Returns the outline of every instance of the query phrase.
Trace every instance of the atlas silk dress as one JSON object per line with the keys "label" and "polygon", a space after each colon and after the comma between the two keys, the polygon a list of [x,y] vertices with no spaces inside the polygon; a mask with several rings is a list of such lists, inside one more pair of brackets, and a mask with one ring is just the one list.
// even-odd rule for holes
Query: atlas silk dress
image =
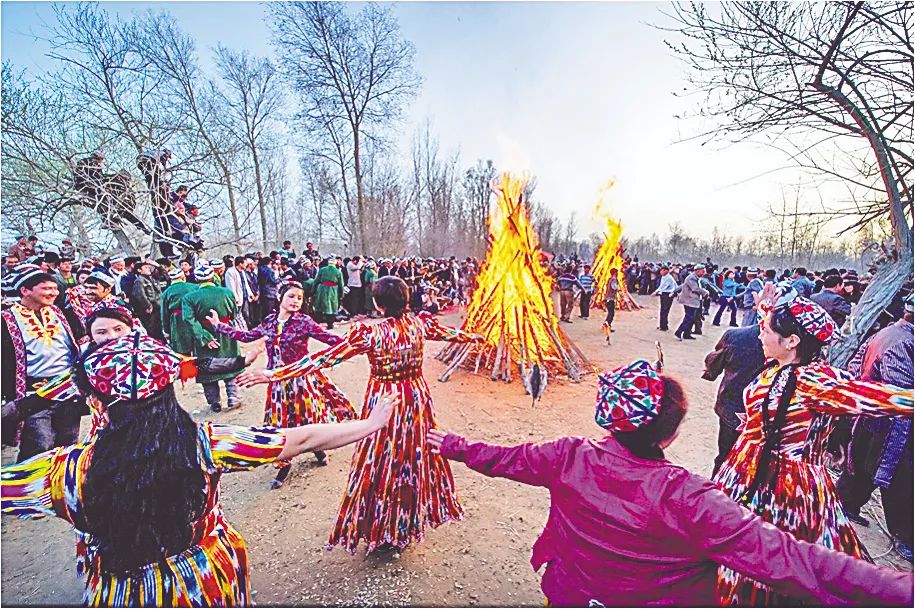
{"label": "atlas silk dress", "polygon": [[[797,367],[796,390],[788,406],[780,444],[773,453],[766,476],[754,492],[751,488],[765,440],[767,421],[774,419],[778,400],[784,389],[788,375],[779,373],[781,366],[769,365],[744,391],[746,419],[740,436],[715,478],[715,483],[733,499],[798,539],[814,543],[863,559],[867,555],[846,516],[832,480],[823,461],[826,440],[834,424],[833,417],[859,415],[882,416],[912,416],[912,390],[876,383],[856,380],[847,372],[819,362]],[[768,587],[725,567],[720,567],[718,582],[719,599],[723,605],[757,606],[800,605],[800,600],[775,593]]]}
{"label": "atlas silk dress", "polygon": [[465,342],[473,340],[473,335],[440,324],[429,314],[405,314],[400,318],[388,318],[375,325],[354,324],[343,342],[272,372],[275,381],[311,374],[360,354],[367,354],[370,366],[370,377],[366,388],[362,418],[366,418],[382,394],[392,393],[397,396],[394,411],[387,426],[357,443],[342,504],[327,547],[340,545],[353,554],[360,540],[366,541],[368,553],[384,543],[404,549],[412,540],[421,541],[427,524],[434,528],[449,520],[462,520],[463,512],[455,492],[453,477],[448,461],[431,452],[426,445],[427,431],[436,425],[430,392],[422,373],[423,350],[426,339]]}
{"label": "atlas silk dress", "polygon": [[77,531],[79,542],[77,572],[87,577],[84,604],[91,606],[115,607],[132,606],[243,606],[251,604],[249,570],[245,540],[226,520],[219,502],[219,482],[221,474],[248,470],[275,461],[285,445],[286,434],[271,428],[253,428],[207,423],[198,426],[198,455],[206,486],[206,503],[203,516],[194,524],[193,544],[181,553],[141,567],[131,576],[104,571],[104,558],[97,550],[83,506],[84,485],[94,449],[94,441],[54,449],[23,462],[2,467],[2,514],[29,518],[56,516],[70,522]]}
{"label": "atlas silk dress", "polygon": [[[271,382],[268,386],[264,420],[265,425],[284,428],[316,423],[332,423],[356,417],[355,410],[344,394],[322,373],[318,371],[305,376],[297,376],[281,381]],[[326,331],[309,316],[297,311],[288,320],[280,321],[276,313],[271,313],[259,326],[247,331],[240,331],[225,323],[216,324],[215,330],[238,341],[247,343],[266,337],[267,357],[267,368],[271,370],[299,360],[309,355],[308,342],[309,337],[331,346],[344,342],[342,338]]]}

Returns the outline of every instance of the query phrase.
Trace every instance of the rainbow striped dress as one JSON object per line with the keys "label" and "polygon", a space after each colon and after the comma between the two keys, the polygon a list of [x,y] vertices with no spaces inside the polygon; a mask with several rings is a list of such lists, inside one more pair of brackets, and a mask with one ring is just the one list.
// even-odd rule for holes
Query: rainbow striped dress
{"label": "rainbow striped dress", "polygon": [[[746,418],[740,436],[714,480],[721,490],[771,523],[800,540],[818,544],[860,558],[866,557],[866,553],[846,515],[823,459],[827,439],[837,416],[913,416],[912,390],[871,382],[854,380],[848,372],[818,362],[798,367],[795,393],[789,403],[780,446],[773,455],[766,476],[756,489],[751,488],[765,440],[766,425],[764,403],[771,387],[775,405],[784,387],[786,375],[779,375],[779,366],[768,366],[744,391]],[[801,606],[804,602],[777,593],[767,586],[725,567],[719,567],[718,587],[720,603],[724,606]],[[775,417],[774,407],[768,415],[771,420]]]}
{"label": "rainbow striped dress", "polygon": [[249,571],[246,544],[241,535],[226,521],[219,502],[219,481],[221,474],[247,470],[275,461],[285,445],[286,434],[272,428],[254,428],[206,423],[198,427],[198,454],[207,484],[206,514],[194,525],[194,545],[177,555],[164,557],[162,561],[142,567],[130,576],[108,573],[102,569],[103,558],[99,554],[84,513],[81,496],[86,473],[92,458],[94,442],[57,448],[20,463],[4,466],[0,475],[2,483],[2,514],[28,518],[57,516],[71,523],[77,532],[78,547],[77,572],[87,577],[84,604],[97,607],[151,606],[242,606],[251,604]]}
{"label": "rainbow striped dress", "polygon": [[280,381],[330,367],[359,354],[367,354],[370,365],[370,377],[366,388],[362,419],[370,413],[379,395],[392,393],[398,397],[388,426],[362,440],[356,446],[343,500],[334,529],[329,540],[329,547],[340,545],[354,554],[360,540],[365,540],[367,553],[385,543],[404,549],[412,540],[421,541],[427,524],[434,528],[449,520],[462,520],[463,511],[456,495],[452,473],[447,460],[431,452],[426,445],[426,434],[435,424],[431,394],[422,373],[423,352],[426,339],[467,342],[474,339],[473,335],[442,325],[430,313],[406,314],[400,318],[388,318],[375,325],[354,324],[344,341],[286,366],[273,370],[273,380]]}

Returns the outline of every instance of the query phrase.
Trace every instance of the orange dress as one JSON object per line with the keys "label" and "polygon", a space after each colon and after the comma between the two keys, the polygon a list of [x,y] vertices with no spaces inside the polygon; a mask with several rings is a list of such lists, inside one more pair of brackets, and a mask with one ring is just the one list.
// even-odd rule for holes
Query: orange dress
{"label": "orange dress", "polygon": [[273,380],[283,380],[333,366],[356,355],[368,355],[371,370],[361,417],[368,417],[379,395],[392,393],[397,396],[395,408],[387,427],[359,442],[356,447],[343,500],[334,529],[329,540],[329,547],[341,545],[353,554],[361,539],[367,543],[367,553],[385,543],[404,549],[412,540],[421,541],[427,524],[434,528],[449,520],[462,520],[463,512],[455,491],[452,473],[448,462],[428,449],[426,439],[427,431],[436,425],[429,388],[421,372],[425,340],[471,341],[475,336],[440,324],[431,314],[406,314],[401,318],[388,318],[376,325],[354,324],[343,342],[273,371]]}

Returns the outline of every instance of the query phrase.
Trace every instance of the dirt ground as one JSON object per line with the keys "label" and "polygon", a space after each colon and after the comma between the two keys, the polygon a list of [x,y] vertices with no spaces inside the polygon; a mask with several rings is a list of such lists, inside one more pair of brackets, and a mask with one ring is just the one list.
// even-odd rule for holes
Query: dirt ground
{"label": "dirt ground", "polygon": [[[398,558],[365,558],[361,550],[353,556],[338,548],[328,552],[324,546],[336,517],[352,452],[350,447],[332,452],[329,467],[316,467],[312,455],[296,459],[289,481],[279,490],[268,489],[275,470],[269,467],[223,477],[223,504],[227,517],[248,541],[254,600],[259,605],[352,606],[543,606],[538,575],[529,567],[530,550],[548,515],[548,493],[544,490],[475,474],[460,464],[453,465],[459,495],[465,510],[465,520],[428,531],[424,542],[409,548]],[[444,366],[433,358],[441,345],[431,342],[424,362],[440,427],[474,438],[504,444],[547,440],[564,435],[602,436],[592,419],[596,377],[590,374],[580,384],[552,379],[542,400],[533,409],[517,377],[512,385],[459,371],[446,384],[436,381]],[[667,372],[685,383],[692,406],[680,435],[667,452],[668,459],[708,476],[716,449],[717,420],[712,411],[717,384],[700,379],[703,357],[714,345],[724,328],[709,327],[697,340],[680,342],[656,329],[657,300],[638,296],[645,310],[618,313],[611,345],[607,345],[600,328],[601,312],[563,327],[568,334],[601,370],[638,358],[655,359],[654,340],[662,341]],[[79,605],[83,587],[75,572],[73,536],[64,522],[57,520],[23,521],[2,519],[2,595],[2,605]],[[243,391],[243,409],[214,415],[205,407],[201,387],[192,383],[179,391],[179,399],[198,418],[245,425],[261,423],[264,386]],[[356,405],[362,398],[367,376],[367,360],[361,356],[329,372],[331,377]],[[873,522],[870,528],[858,528],[863,541],[878,563],[912,569],[889,551],[889,540]],[[443,323],[460,325],[460,314],[443,315]],[[865,507],[883,518],[878,500]],[[13,450],[3,449],[3,463],[13,460]],[[680,315],[676,308],[671,317],[678,323]],[[334,331],[344,334],[346,325]]]}

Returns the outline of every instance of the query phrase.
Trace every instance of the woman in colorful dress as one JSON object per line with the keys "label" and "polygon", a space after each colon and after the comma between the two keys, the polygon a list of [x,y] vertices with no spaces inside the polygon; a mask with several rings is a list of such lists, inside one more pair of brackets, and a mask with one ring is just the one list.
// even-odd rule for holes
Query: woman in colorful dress
{"label": "woman in colorful dress", "polygon": [[403,549],[414,540],[421,541],[427,524],[435,528],[448,520],[462,520],[463,513],[455,491],[452,474],[448,463],[438,455],[432,454],[426,445],[426,434],[435,424],[431,395],[421,372],[425,340],[468,342],[482,338],[440,325],[430,314],[413,315],[407,311],[408,287],[399,277],[384,277],[374,284],[374,301],[386,318],[376,325],[354,324],[343,342],[278,369],[249,371],[238,378],[243,387],[314,373],[360,354],[369,356],[370,371],[362,417],[371,416],[379,393],[393,393],[396,397],[395,415],[383,431],[356,446],[345,493],[336,524],[329,540],[329,547],[340,545],[353,554],[361,540],[366,541],[366,551]]}
{"label": "woman in colorful dress", "polygon": [[394,404],[391,398],[380,399],[374,412],[365,420],[329,425],[313,425],[289,429],[239,427],[212,423],[196,424],[177,401],[172,383],[179,378],[183,358],[146,334],[134,333],[89,349],[79,364],[78,377],[82,386],[107,403],[110,422],[91,442],[54,449],[23,462],[2,468],[2,513],[27,518],[51,515],[69,521],[79,533],[84,550],[77,570],[87,578],[84,602],[90,606],[241,606],[251,604],[247,547],[241,535],[226,521],[219,502],[219,483],[221,474],[247,470],[310,451],[332,449],[357,441],[387,425]]}
{"label": "woman in colorful dress", "polygon": [[[744,391],[746,417],[740,437],[714,479],[717,485],[732,498],[798,539],[819,544],[864,559],[866,553],[846,515],[823,460],[825,443],[836,416],[913,416],[912,389],[856,380],[848,372],[828,365],[818,359],[821,351],[837,332],[835,323],[822,307],[800,296],[787,283],[777,286],[770,284],[761,292],[758,307],[762,317],[760,339],[768,364],[760,374]],[[718,590],[722,604],[748,606],[795,605],[800,601],[723,566],[719,573]]]}
{"label": "woman in colorful dress", "polygon": [[[301,312],[305,292],[298,282],[284,282],[278,289],[279,311],[270,314],[260,325],[249,331],[240,331],[220,321],[215,311],[210,312],[208,319],[216,332],[246,343],[265,338],[267,349],[267,369],[273,369],[298,361],[309,354],[308,343],[310,337],[331,346],[341,343],[343,339],[322,329],[312,318]],[[309,375],[292,377],[286,380],[271,382],[267,390],[264,424],[277,427],[294,427],[314,423],[333,423],[346,419],[356,418],[355,410],[344,394],[320,371]],[[283,485],[290,471],[291,463],[278,463],[279,470],[272,486],[278,488]],[[319,450],[314,454],[320,465],[327,465],[327,454]]]}

